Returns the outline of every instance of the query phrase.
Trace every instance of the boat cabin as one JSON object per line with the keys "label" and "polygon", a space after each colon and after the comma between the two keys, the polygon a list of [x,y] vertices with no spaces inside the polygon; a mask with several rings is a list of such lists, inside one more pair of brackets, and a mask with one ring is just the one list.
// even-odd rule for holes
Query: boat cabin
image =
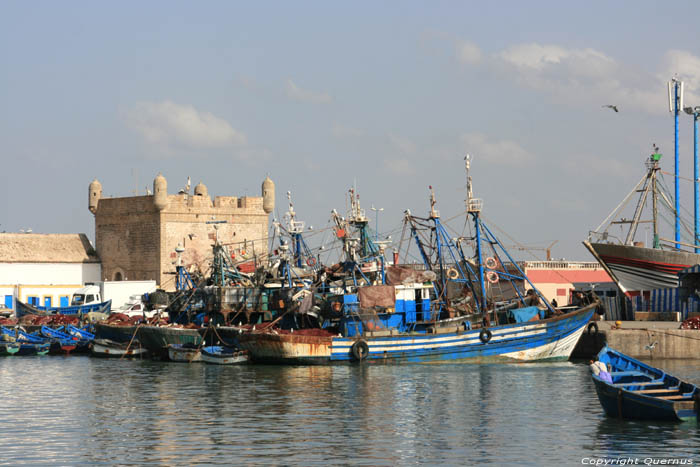
{"label": "boat cabin", "polygon": [[358,293],[342,295],[342,315],[340,319],[340,332],[347,337],[362,335],[369,331],[375,335],[410,332],[426,333],[428,328],[434,325],[431,294],[433,287],[430,283],[415,283],[395,286],[371,286],[358,288]]}

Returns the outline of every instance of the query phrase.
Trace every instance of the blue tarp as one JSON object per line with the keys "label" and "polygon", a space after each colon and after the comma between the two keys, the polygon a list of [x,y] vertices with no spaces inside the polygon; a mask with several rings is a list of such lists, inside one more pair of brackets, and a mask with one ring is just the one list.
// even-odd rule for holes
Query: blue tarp
{"label": "blue tarp", "polygon": [[509,311],[510,315],[514,318],[516,323],[520,323],[528,321],[537,315],[538,317],[542,318],[543,312],[541,314],[541,310],[535,306],[528,307],[512,310]]}

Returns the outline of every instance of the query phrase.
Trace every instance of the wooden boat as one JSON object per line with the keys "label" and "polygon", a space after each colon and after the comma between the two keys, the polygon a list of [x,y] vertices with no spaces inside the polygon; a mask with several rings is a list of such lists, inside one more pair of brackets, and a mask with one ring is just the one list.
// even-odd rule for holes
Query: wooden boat
{"label": "wooden boat", "polygon": [[79,338],[65,333],[55,329],[50,328],[46,326],[42,326],[40,330],[41,335],[51,340],[52,344],[51,348],[54,353],[63,353],[68,354],[77,348],[79,343]]}
{"label": "wooden boat", "polygon": [[103,302],[85,305],[61,307],[50,307],[30,305],[17,300],[15,310],[16,316],[18,319],[28,314],[35,315],[44,315],[60,314],[67,315],[86,314],[90,312],[109,313],[111,309],[111,299]]}
{"label": "wooden boat", "polygon": [[51,345],[50,340],[35,334],[31,334],[24,332],[21,328],[13,329],[2,327],[0,330],[2,337],[5,342],[14,342],[19,344],[19,350],[14,354],[19,356],[30,355],[45,355],[49,352]]}
{"label": "wooden boat", "polygon": [[137,332],[138,325],[124,324],[111,324],[102,322],[98,322],[93,324],[95,332],[94,333],[95,339],[105,339],[117,342],[129,342]]}
{"label": "wooden boat", "polygon": [[206,346],[201,348],[201,360],[206,363],[224,365],[247,363],[249,358],[247,352],[238,350],[236,348],[220,346]]}
{"label": "wooden boat", "polygon": [[14,342],[0,342],[0,355],[3,356],[14,355],[18,353],[20,349],[21,344]]}
{"label": "wooden boat", "polygon": [[602,374],[592,376],[596,391],[601,405],[608,416],[626,419],[679,421],[699,420],[700,391],[696,385],[679,379],[651,366],[614,350],[606,346],[598,354],[598,360],[608,367],[611,382],[606,382]]}
{"label": "wooden boat", "polygon": [[109,357],[128,358],[143,357],[148,354],[148,350],[140,345],[139,341],[133,340],[129,346],[129,342],[116,342],[106,339],[95,339],[91,344],[91,352],[93,356],[100,357]]}
{"label": "wooden boat", "polygon": [[164,326],[146,325],[138,327],[138,338],[141,342],[142,346],[153,352],[161,353],[165,351],[170,344],[186,344],[199,345],[202,339],[198,328],[186,328],[169,325]]}
{"label": "wooden boat", "polygon": [[184,362],[188,363],[195,362],[202,362],[201,351],[198,345],[192,344],[169,344],[167,347],[169,360],[175,362]]}

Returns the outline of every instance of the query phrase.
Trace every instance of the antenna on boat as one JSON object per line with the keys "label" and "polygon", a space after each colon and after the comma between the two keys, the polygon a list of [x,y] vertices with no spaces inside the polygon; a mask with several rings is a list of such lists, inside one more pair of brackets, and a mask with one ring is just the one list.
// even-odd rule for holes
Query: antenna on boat
{"label": "antenna on boat", "polygon": [[429,185],[430,195],[430,218],[431,218],[435,219],[440,217],[439,211],[435,209],[436,200],[434,192],[432,185],[430,187]]}
{"label": "antenna on boat", "polygon": [[470,174],[470,165],[472,157],[468,154],[464,158],[465,162],[465,166],[467,182],[467,197],[465,200],[465,204],[469,213],[478,213],[482,210],[483,200],[475,198],[473,198],[472,186],[472,182]]}

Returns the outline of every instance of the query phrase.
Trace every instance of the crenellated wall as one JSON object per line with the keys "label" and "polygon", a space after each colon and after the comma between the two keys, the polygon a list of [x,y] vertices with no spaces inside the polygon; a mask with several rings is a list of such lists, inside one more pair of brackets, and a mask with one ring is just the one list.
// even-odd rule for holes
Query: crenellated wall
{"label": "crenellated wall", "polygon": [[[163,195],[162,191],[158,193],[158,203],[153,195],[117,198],[102,198],[91,190],[98,185],[91,185],[89,196],[89,205],[95,216],[96,249],[102,261],[103,280],[114,280],[119,274],[123,280],[156,280],[161,287],[173,291],[175,279],[176,246],[184,246],[183,263],[188,268],[192,266],[206,272],[210,267],[212,256],[212,247],[217,234],[220,242],[227,245],[237,259],[251,258],[267,252],[268,212],[263,207],[263,197],[234,197],[218,196],[212,201],[205,187],[200,183],[196,195],[182,193]],[[164,186],[165,179],[160,175],[156,180],[159,189]],[[266,207],[272,206],[268,196]]]}

